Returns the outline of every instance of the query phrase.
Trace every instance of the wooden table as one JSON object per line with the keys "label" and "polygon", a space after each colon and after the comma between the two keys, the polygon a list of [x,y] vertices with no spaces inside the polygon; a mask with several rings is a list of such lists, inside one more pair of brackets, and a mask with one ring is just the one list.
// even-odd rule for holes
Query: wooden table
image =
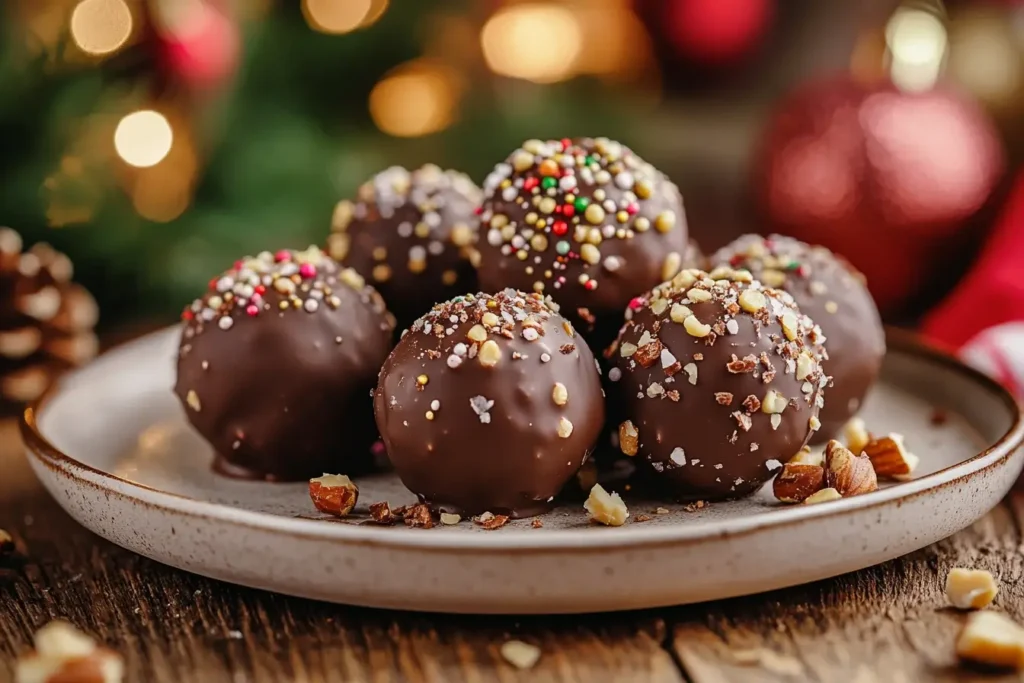
{"label": "wooden table", "polygon": [[[13,422],[0,422],[0,525],[15,537],[18,553],[0,561],[0,683],[12,682],[14,657],[30,645],[32,632],[52,618],[64,617],[125,655],[129,682],[224,683],[286,681],[513,681],[753,683],[769,682],[888,683],[927,681],[1020,681],[1011,674],[989,674],[957,666],[952,647],[964,615],[946,607],[942,586],[947,569],[958,566],[989,569],[1002,581],[997,607],[1024,622],[1023,494],[1016,494],[973,527],[945,541],[888,564],[819,583],[758,596],[672,609],[566,617],[453,617],[379,611],[325,604],[236,587],[172,569],[109,544],[75,524],[47,495],[29,470]],[[521,672],[502,659],[498,648],[510,636],[540,646],[543,654],[535,668]]]}

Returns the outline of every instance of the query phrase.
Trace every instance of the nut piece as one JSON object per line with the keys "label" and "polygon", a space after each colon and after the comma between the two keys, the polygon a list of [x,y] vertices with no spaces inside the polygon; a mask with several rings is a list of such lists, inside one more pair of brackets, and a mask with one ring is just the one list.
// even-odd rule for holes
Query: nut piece
{"label": "nut piece", "polygon": [[461,520],[461,516],[457,514],[452,513],[448,513],[442,512],[440,515],[440,520],[443,525],[457,525]]}
{"label": "nut piece", "polygon": [[638,431],[635,426],[630,420],[626,420],[619,425],[618,433],[620,450],[627,456],[635,456],[638,451]]}
{"label": "nut piece", "polygon": [[406,526],[417,528],[429,529],[435,526],[434,520],[429,507],[425,504],[420,503],[410,507],[404,511],[404,522]]}
{"label": "nut piece", "polygon": [[473,518],[474,523],[486,530],[492,530],[497,529],[503,526],[509,521],[509,517],[505,515],[496,515],[488,511],[478,516]]}
{"label": "nut piece", "polygon": [[350,513],[356,504],[358,497],[358,487],[345,475],[323,474],[325,475],[309,480],[309,494],[315,507],[322,512],[339,517],[345,517]]}
{"label": "nut piece", "polygon": [[991,666],[1018,669],[1024,668],[1024,630],[1008,617],[1002,614],[986,610],[972,613],[968,619],[956,642],[956,653],[960,658]]}
{"label": "nut piece", "polygon": [[841,499],[843,496],[834,488],[825,488],[807,497],[803,502],[805,504],[813,504],[837,500]]}
{"label": "nut piece", "polygon": [[844,497],[859,495],[877,490],[877,478],[870,460],[867,456],[856,456],[836,440],[830,440],[825,449],[825,459],[826,481],[827,486],[834,488]]}
{"label": "nut piece", "polygon": [[378,524],[385,525],[392,525],[396,523],[397,517],[386,500],[374,503],[370,504],[369,509],[372,521]]}
{"label": "nut piece", "polygon": [[49,683],[59,681],[82,683],[120,683],[124,676],[123,660],[119,655],[108,649],[98,647],[93,639],[77,630],[73,625],[63,621],[53,621],[39,630],[35,637],[35,651],[19,659],[16,666],[15,683]]}
{"label": "nut piece", "polygon": [[848,448],[856,454],[860,454],[872,439],[871,434],[867,431],[864,420],[858,417],[854,417],[849,420],[843,428],[843,433]]}
{"label": "nut piece", "polygon": [[876,473],[880,477],[900,480],[909,478],[919,462],[919,458],[905,449],[902,435],[893,433],[886,436],[870,440],[863,448],[863,452],[871,461]]}
{"label": "nut piece", "polygon": [[536,646],[517,640],[510,640],[501,645],[500,651],[503,658],[518,669],[523,670],[529,669],[536,665],[541,655],[541,650]]}
{"label": "nut piece", "polygon": [[785,463],[782,470],[776,477],[773,483],[773,491],[775,496],[779,501],[787,503],[800,503],[813,494],[821,490],[824,483],[824,468],[816,465],[793,463]]}
{"label": "nut piece", "polygon": [[791,458],[788,462],[794,464],[802,464],[824,466],[824,454],[820,452],[812,452],[809,447],[803,447],[798,453]]}
{"label": "nut piece", "polygon": [[624,524],[629,516],[628,510],[618,493],[609,493],[599,484],[595,484],[592,488],[588,498],[584,504],[584,508],[589,514],[591,520],[608,526],[620,526]]}
{"label": "nut piece", "polygon": [[945,592],[948,599],[953,606],[959,609],[981,609],[991,605],[998,592],[998,585],[990,572],[983,570],[972,570],[958,567],[950,570],[947,576],[945,587]]}

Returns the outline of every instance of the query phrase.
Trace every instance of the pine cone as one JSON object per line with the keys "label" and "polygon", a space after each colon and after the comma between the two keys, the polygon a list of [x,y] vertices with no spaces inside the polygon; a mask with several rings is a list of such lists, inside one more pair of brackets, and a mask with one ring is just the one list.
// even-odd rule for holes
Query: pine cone
{"label": "pine cone", "polygon": [[11,228],[0,228],[0,412],[7,414],[19,411],[27,402],[35,401],[63,371],[91,360],[97,354],[98,342],[93,330],[98,318],[98,307],[93,297],[82,286],[72,282],[73,267],[69,257],[40,242],[24,252],[21,236]]}

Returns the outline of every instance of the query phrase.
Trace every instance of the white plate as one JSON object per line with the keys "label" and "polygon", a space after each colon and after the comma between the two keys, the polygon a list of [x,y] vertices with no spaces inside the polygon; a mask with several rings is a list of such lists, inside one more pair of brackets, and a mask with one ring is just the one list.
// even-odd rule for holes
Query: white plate
{"label": "white plate", "polygon": [[[363,478],[358,513],[345,522],[323,519],[310,504],[305,485],[227,480],[210,473],[211,450],[188,426],[171,391],[177,330],[172,328],[119,348],[69,376],[34,410],[26,411],[23,431],[34,471],[55,499],[81,524],[117,544],[169,565],[234,583],[334,602],[392,608],[467,613],[568,613],[652,607],[730,597],[812,581],[866,567],[918,549],[962,529],[990,510],[1006,493],[1022,469],[1022,426],[1014,399],[980,374],[901,335],[892,336],[882,380],[865,404],[864,416],[872,431],[901,431],[922,462],[918,478],[867,495],[819,505],[786,507],[774,503],[766,491],[748,500],[714,504],[693,513],[678,505],[625,498],[633,516],[619,529],[589,525],[579,503],[566,504],[543,518],[544,528],[534,529],[526,519],[489,532],[467,523],[427,530],[365,524],[367,504],[386,498],[393,506],[414,501],[392,474]],[[660,504],[672,510],[645,522],[634,521]],[[949,413],[944,425],[933,424],[936,407]]]}

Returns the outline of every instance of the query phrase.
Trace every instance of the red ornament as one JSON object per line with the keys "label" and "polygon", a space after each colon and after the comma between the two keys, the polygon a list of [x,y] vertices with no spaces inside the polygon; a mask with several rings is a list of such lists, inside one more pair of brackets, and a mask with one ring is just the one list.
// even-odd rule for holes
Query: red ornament
{"label": "red ornament", "polygon": [[698,61],[720,63],[733,61],[743,56],[753,49],[765,33],[774,12],[773,0],[667,0],[664,12],[666,33],[677,50],[685,56]]}
{"label": "red ornament", "polygon": [[562,236],[566,234],[568,230],[568,226],[566,222],[561,220],[558,220],[553,222],[552,229],[553,233],[558,236]]}
{"label": "red ornament", "polygon": [[239,26],[218,0],[152,0],[161,56],[169,72],[189,85],[202,88],[215,87],[227,80],[236,70],[240,56],[241,40]]}
{"label": "red ornament", "polygon": [[978,107],[950,90],[941,88],[918,94],[903,93],[890,84],[862,85],[845,76],[804,85],[785,100],[767,126],[756,166],[755,192],[769,230],[790,234],[810,243],[823,244],[847,258],[867,276],[869,288],[884,312],[897,312],[911,297],[924,289],[943,266],[938,258],[955,245],[966,222],[989,198],[1005,166],[1002,149],[992,124]]}

